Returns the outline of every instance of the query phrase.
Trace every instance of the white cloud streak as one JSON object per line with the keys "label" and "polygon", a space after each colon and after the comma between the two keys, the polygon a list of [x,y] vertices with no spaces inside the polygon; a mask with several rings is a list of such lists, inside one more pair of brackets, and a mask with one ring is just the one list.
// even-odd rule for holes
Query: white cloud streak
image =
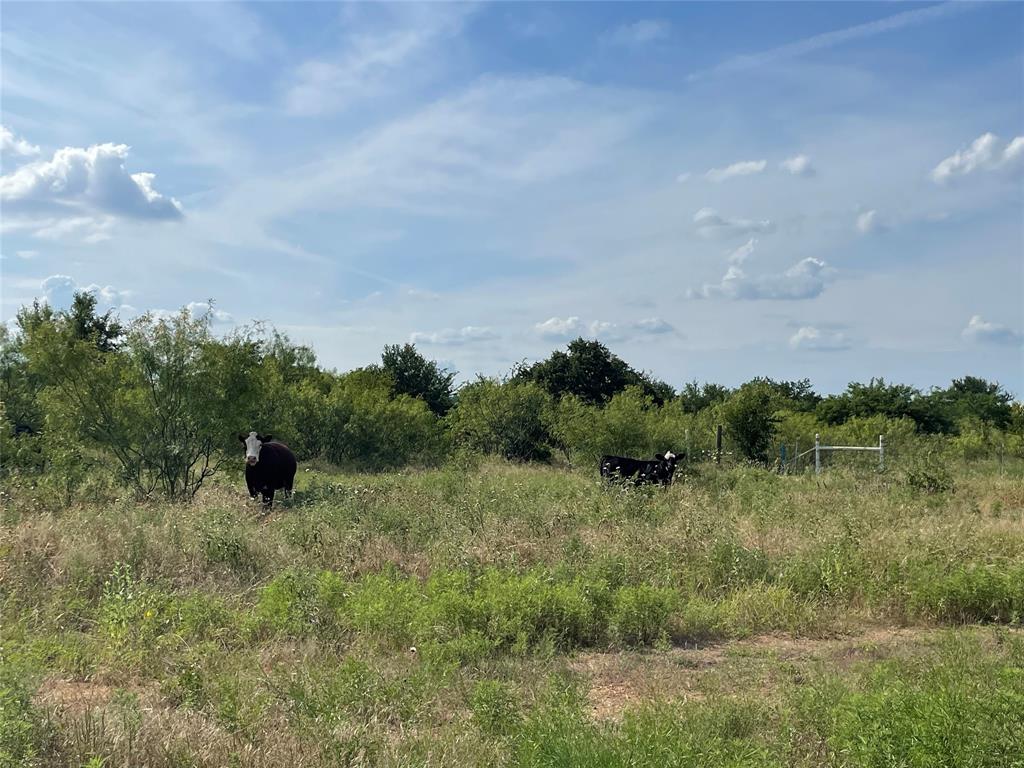
{"label": "white cloud streak", "polygon": [[816,52],[854,41],[928,22],[944,19],[968,10],[973,3],[947,2],[940,5],[905,11],[877,20],[813,36],[765,51],[738,56],[709,69],[693,73],[687,78],[691,81],[718,74],[740,72],[761,68],[778,61],[797,58]]}
{"label": "white cloud streak", "polygon": [[33,145],[21,138],[17,138],[9,129],[0,124],[0,151],[6,154],[12,154],[21,157],[31,157],[39,154],[40,150],[39,146]]}
{"label": "white cloud streak", "polygon": [[734,178],[762,173],[765,169],[767,165],[767,160],[756,160],[754,161],[742,161],[734,163],[724,168],[716,168],[709,170],[706,174],[706,178],[713,182],[718,183]]}
{"label": "white cloud streak", "polygon": [[698,234],[706,238],[726,238],[761,233],[769,233],[774,231],[775,225],[771,220],[760,220],[732,219],[721,216],[715,209],[705,207],[697,211],[693,219]]}

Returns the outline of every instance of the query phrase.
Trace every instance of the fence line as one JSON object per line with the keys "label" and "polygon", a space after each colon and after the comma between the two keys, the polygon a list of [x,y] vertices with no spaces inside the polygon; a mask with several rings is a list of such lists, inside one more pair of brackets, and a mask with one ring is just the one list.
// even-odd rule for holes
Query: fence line
{"label": "fence line", "polygon": [[[883,471],[885,467],[885,452],[884,435],[879,435],[879,441],[877,446],[843,446],[821,445],[820,440],[820,434],[816,433],[814,447],[801,453],[794,452],[792,462],[794,466],[803,457],[813,452],[815,463],[815,474],[821,474],[821,451],[856,451],[877,452],[879,457],[879,470]],[[781,448],[781,458],[783,466],[787,463],[784,444]],[[799,446],[797,442],[797,451]]]}

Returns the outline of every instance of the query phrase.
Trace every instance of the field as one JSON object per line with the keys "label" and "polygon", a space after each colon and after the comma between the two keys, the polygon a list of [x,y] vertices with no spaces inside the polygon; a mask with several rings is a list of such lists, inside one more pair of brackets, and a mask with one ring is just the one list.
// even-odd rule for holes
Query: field
{"label": "field", "polygon": [[954,488],[936,488],[901,471],[833,470],[822,476],[783,477],[757,469],[702,467],[683,473],[669,490],[607,488],[590,472],[460,458],[439,469],[375,475],[341,474],[321,465],[303,466],[296,498],[265,516],[245,500],[240,478],[221,477],[190,505],[103,499],[62,507],[22,487],[4,491],[0,545],[0,765],[78,766],[674,766],[1024,766],[1024,464],[979,464],[954,470]]}

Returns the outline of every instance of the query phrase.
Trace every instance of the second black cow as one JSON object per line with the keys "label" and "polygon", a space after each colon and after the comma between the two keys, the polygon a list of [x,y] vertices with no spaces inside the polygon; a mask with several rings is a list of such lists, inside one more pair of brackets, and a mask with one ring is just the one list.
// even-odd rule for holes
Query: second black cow
{"label": "second black cow", "polygon": [[600,473],[603,478],[626,480],[631,478],[636,486],[648,483],[666,486],[671,484],[676,466],[677,456],[669,450],[662,454],[657,454],[654,460],[643,460],[626,457],[608,455],[602,456],[600,463]]}

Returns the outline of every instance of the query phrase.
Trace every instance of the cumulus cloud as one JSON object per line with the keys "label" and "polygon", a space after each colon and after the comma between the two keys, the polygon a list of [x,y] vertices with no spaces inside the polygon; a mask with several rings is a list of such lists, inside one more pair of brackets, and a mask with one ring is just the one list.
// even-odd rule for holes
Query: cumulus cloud
{"label": "cumulus cloud", "polygon": [[732,178],[760,173],[764,171],[767,165],[767,160],[758,160],[754,161],[741,161],[720,169],[715,168],[710,170],[706,173],[706,178],[716,183],[725,181]]}
{"label": "cumulus cloud", "polygon": [[556,340],[570,339],[579,336],[583,331],[583,324],[578,316],[574,316],[566,318],[552,317],[545,321],[535,324],[534,330],[545,339]]}
{"label": "cumulus cloud", "polygon": [[418,343],[442,346],[457,346],[472,343],[493,340],[500,337],[491,327],[466,326],[460,329],[444,329],[432,332],[413,332],[410,336],[410,342],[414,344]]}
{"label": "cumulus cloud", "polygon": [[39,286],[42,293],[41,299],[56,309],[65,309],[71,306],[75,292],[86,292],[94,294],[97,299],[97,308],[100,312],[112,309],[122,312],[134,312],[134,308],[126,302],[132,292],[124,290],[119,290],[110,285],[102,286],[95,284],[83,286],[70,276],[61,274],[55,274],[44,279]]}
{"label": "cumulus cloud", "polygon": [[720,282],[715,284],[705,284],[701,289],[688,291],[687,296],[691,298],[723,298],[733,300],[801,300],[815,298],[821,294],[830,271],[825,262],[814,258],[806,258],[782,273],[753,276],[747,275],[739,265],[731,265]]}
{"label": "cumulus cloud", "polygon": [[30,157],[39,154],[40,150],[38,146],[31,144],[25,140],[17,137],[9,129],[0,124],[0,152],[15,155],[22,157]]}
{"label": "cumulus cloud", "polygon": [[682,172],[676,176],[676,182],[681,184],[689,180],[692,174],[688,172]]}
{"label": "cumulus cloud", "polygon": [[975,139],[970,146],[957,152],[941,161],[931,172],[931,178],[935,183],[943,184],[955,178],[969,175],[978,171],[1001,171],[1018,170],[1024,166],[1024,136],[1018,136],[1005,146],[996,134],[988,132]]}
{"label": "cumulus cloud", "polygon": [[978,315],[974,315],[970,319],[968,324],[962,332],[962,337],[969,342],[1006,346],[1024,346],[1024,334],[1001,324],[985,321]]}
{"label": "cumulus cloud", "polygon": [[762,233],[770,233],[776,228],[771,220],[758,220],[732,219],[721,216],[715,209],[705,207],[696,212],[693,219],[698,233],[703,237],[708,238],[720,237],[725,238]]}
{"label": "cumulus cloud", "polygon": [[30,163],[0,178],[0,198],[8,207],[19,207],[27,210],[72,213],[81,218],[82,211],[138,219],[181,219],[183,212],[179,202],[156,191],[153,186],[155,175],[151,173],[129,173],[124,165],[130,151],[128,145],[107,143],[84,148],[66,147],[55,152],[52,159]]}
{"label": "cumulus cloud", "polygon": [[837,331],[823,330],[813,326],[801,326],[789,340],[790,346],[795,349],[803,349],[819,351],[837,351],[849,349],[851,345],[850,341],[844,333]]}
{"label": "cumulus cloud", "polygon": [[877,231],[882,228],[877,210],[872,209],[858,215],[856,222],[856,228],[862,234],[868,234]]}
{"label": "cumulus cloud", "polygon": [[653,20],[647,19],[623,25],[611,30],[603,36],[602,40],[606,43],[616,45],[630,46],[647,44],[668,38],[671,33],[671,24],[664,20]]}
{"label": "cumulus cloud", "polygon": [[815,170],[812,165],[810,158],[806,155],[800,154],[782,161],[779,166],[780,169],[794,176],[809,177],[815,175]]}
{"label": "cumulus cloud", "polygon": [[191,302],[186,307],[189,313],[195,317],[209,316],[213,324],[230,324],[234,323],[234,319],[232,315],[222,310],[217,309],[210,302]]}

